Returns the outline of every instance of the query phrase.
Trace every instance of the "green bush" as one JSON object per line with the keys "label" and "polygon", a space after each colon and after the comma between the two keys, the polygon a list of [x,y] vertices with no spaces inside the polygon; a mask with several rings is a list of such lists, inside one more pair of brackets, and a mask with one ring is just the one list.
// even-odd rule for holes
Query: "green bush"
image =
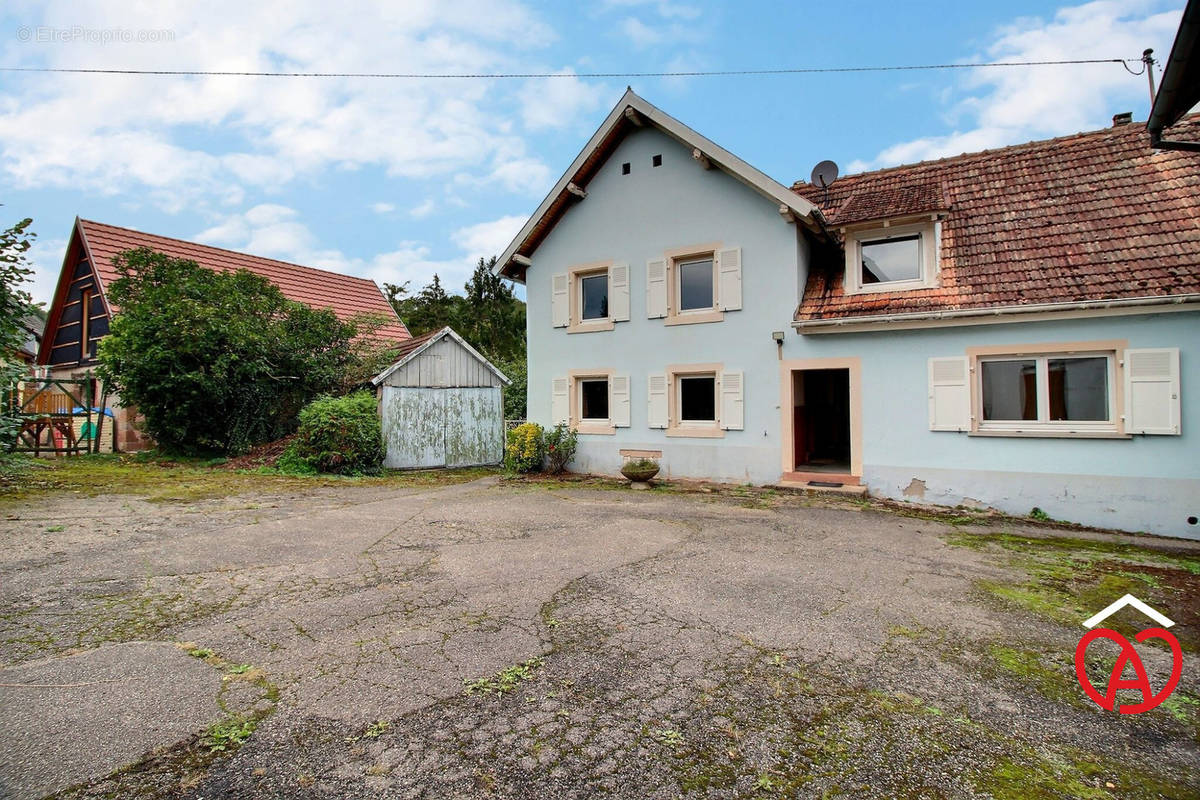
{"label": "green bush", "polygon": [[525,473],[540,471],[543,465],[544,451],[543,429],[539,424],[527,422],[515,428],[508,433],[505,455],[505,467],[511,471]]}
{"label": "green bush", "polygon": [[549,471],[556,475],[562,473],[568,464],[573,458],[577,448],[577,432],[565,424],[560,423],[550,430],[545,431],[543,438],[544,448],[549,465]]}
{"label": "green bush", "polygon": [[375,396],[369,392],[361,391],[342,397],[321,397],[305,406],[299,413],[299,431],[278,465],[285,470],[354,474],[377,472],[383,461],[385,450]]}

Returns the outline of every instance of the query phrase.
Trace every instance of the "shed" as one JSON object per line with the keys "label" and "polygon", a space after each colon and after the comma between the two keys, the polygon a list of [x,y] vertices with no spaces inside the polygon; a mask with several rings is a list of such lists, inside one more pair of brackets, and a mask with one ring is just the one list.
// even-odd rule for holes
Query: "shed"
{"label": "shed", "polygon": [[377,395],[386,450],[384,465],[390,468],[458,467],[499,463],[503,458],[504,430],[502,390],[511,381],[452,329],[446,327],[402,343],[398,360],[372,380]]}

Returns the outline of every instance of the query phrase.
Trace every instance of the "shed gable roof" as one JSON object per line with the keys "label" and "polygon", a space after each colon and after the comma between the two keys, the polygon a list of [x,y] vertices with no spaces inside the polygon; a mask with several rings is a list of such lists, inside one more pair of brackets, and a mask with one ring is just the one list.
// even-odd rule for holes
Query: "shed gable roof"
{"label": "shed gable roof", "polygon": [[[1152,150],[1142,126],[1128,124],[1092,132],[849,176],[824,189],[798,182],[794,190],[821,205],[831,227],[919,212],[945,210],[940,247],[940,285],[936,288],[852,295],[843,292],[844,269],[841,262],[812,270],[795,318],[800,322],[1068,303],[1158,297],[1164,302],[1200,291],[1200,174],[1194,153]],[[1179,125],[1193,135],[1200,133],[1200,115],[1191,115]]]}
{"label": "shed gable roof", "polygon": [[450,337],[501,380],[504,385],[510,385],[511,381],[504,374],[450,327],[446,326],[438,330],[432,331],[410,339],[399,346],[399,357],[394,363],[370,380],[372,385],[378,387],[392,374],[415,359],[437,342],[444,338]]}
{"label": "shed gable roof", "polygon": [[513,259],[529,258],[561,217],[579,197],[571,188],[584,189],[627,134],[638,127],[646,125],[652,126],[699,154],[710,166],[721,169],[765,197],[777,202],[797,219],[817,230],[821,229],[820,214],[815,205],[637,95],[630,88],[623,96],[497,261],[496,270],[499,274],[523,282],[525,267]]}
{"label": "shed gable roof", "polygon": [[78,218],[77,228],[102,292],[118,277],[112,262],[113,257],[123,251],[143,247],[177,258],[188,259],[207,269],[222,271],[246,270],[266,278],[289,299],[316,308],[329,308],[342,320],[363,314],[377,314],[388,320],[375,334],[379,339],[396,342],[405,342],[412,337],[374,281],[366,279],[157,235]]}

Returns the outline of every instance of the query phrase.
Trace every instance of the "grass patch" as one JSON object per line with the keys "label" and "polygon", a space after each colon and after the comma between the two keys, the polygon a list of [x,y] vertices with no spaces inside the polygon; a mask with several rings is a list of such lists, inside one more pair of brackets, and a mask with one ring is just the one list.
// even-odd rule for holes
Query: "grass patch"
{"label": "grass patch", "polygon": [[72,493],[87,497],[111,494],[143,496],[154,502],[183,502],[263,491],[285,492],[310,490],[315,487],[350,486],[426,487],[462,483],[498,473],[497,469],[484,467],[448,470],[386,471],[378,476],[344,477],[328,475],[299,475],[268,469],[238,471],[220,468],[223,460],[201,459],[170,459],[154,454],[96,454],[49,460],[30,460],[31,464],[0,483],[0,504],[28,500],[57,493]]}

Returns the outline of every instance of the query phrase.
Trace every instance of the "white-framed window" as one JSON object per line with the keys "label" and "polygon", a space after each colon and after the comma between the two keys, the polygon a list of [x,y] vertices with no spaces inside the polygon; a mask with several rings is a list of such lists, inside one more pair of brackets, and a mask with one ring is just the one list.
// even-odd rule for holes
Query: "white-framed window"
{"label": "white-framed window", "polygon": [[646,279],[646,312],[649,319],[664,319],[667,325],[720,322],[725,311],[736,311],[742,309],[742,252],[740,247],[727,247],[718,242],[672,249],[647,262]]}
{"label": "white-framed window", "polygon": [[576,378],[576,392],[578,407],[576,411],[578,420],[582,423],[610,425],[609,396],[609,381],[608,376],[591,378]]}
{"label": "white-framed window", "polygon": [[678,313],[682,314],[711,311],[716,308],[716,279],[714,254],[710,252],[676,260],[674,264],[675,295],[677,299]]}
{"label": "white-framed window", "polygon": [[989,356],[979,358],[976,380],[978,388],[979,430],[1011,431],[1118,432],[1118,421],[1116,411],[1116,356],[1113,352],[1010,356]]}
{"label": "white-framed window", "polygon": [[715,428],[717,424],[717,376],[715,372],[708,373],[680,374],[675,375],[675,397],[677,401],[677,424],[681,427],[692,427]]}
{"label": "white-framed window", "polygon": [[600,262],[572,267],[565,272],[553,275],[551,297],[553,327],[567,327],[569,333],[579,333],[612,330],[615,323],[629,320],[629,269],[627,264],[621,263]]}
{"label": "white-framed window", "polygon": [[592,320],[608,320],[610,315],[609,306],[609,280],[608,269],[590,273],[583,273],[577,276],[576,282],[579,294],[577,301],[579,310],[580,321],[585,322]]}
{"label": "white-framed window", "polygon": [[845,279],[845,293],[852,294],[907,290],[937,286],[938,237],[940,233],[940,223],[932,222],[845,231],[846,270]]}

